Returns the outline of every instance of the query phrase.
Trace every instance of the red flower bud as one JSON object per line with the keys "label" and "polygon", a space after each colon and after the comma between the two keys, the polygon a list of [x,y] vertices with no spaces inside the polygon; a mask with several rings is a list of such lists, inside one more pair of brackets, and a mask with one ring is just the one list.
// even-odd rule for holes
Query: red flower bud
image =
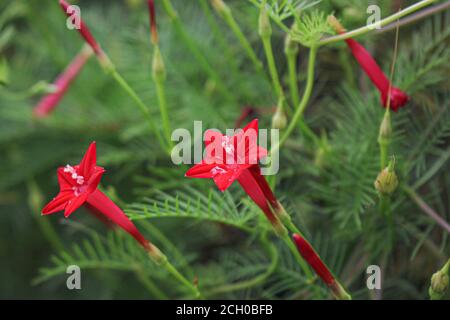
{"label": "red flower bud", "polygon": [[[381,95],[381,102],[384,107],[388,106],[389,89],[391,92],[389,105],[392,110],[396,111],[407,103],[409,99],[408,95],[398,88],[394,87],[368,51],[359,43],[353,39],[350,38],[345,40],[353,55],[361,67],[379,91]],[[335,29],[337,33],[342,34],[346,32],[345,28],[340,23],[334,16],[329,16],[328,20],[331,26]]]}
{"label": "red flower bud", "polygon": [[82,50],[73,60],[60,76],[55,80],[54,85],[56,87],[56,91],[43,97],[35,107],[33,112],[36,117],[44,117],[51,113],[55,109],[59,102],[63,97],[65,93],[68,89],[70,85],[79,73],[85,64],[92,54],[92,50],[88,47]]}
{"label": "red flower bud", "polygon": [[296,245],[299,252],[302,256],[313,269],[326,285],[331,286],[336,282],[334,277],[318,255],[314,250],[307,240],[298,234],[294,234],[293,237],[294,242]]}
{"label": "red flower bud", "polygon": [[155,11],[154,0],[148,0],[149,16],[150,20],[151,40],[153,44],[159,43],[158,42],[158,37],[156,21],[156,15]]}
{"label": "red flower bud", "polygon": [[[80,34],[84,39],[91,47],[97,56],[101,57],[104,54],[100,46],[91,33],[89,29],[84,22],[80,16],[80,27],[78,30]],[[64,0],[59,0],[59,3],[64,12],[68,17],[72,17],[73,13],[70,9],[71,5]]]}

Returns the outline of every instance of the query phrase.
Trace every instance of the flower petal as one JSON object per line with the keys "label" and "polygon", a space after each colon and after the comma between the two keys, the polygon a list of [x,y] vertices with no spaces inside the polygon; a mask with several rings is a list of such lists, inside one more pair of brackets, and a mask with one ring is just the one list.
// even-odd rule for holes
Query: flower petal
{"label": "flower petal", "polygon": [[215,164],[206,164],[203,160],[202,162],[195,165],[188,170],[185,174],[186,177],[197,178],[213,178],[212,170],[219,165]]}
{"label": "flower petal", "polygon": [[240,173],[234,170],[229,170],[218,173],[216,173],[213,177],[213,179],[219,190],[223,192],[224,191],[239,177]]}
{"label": "flower petal", "polygon": [[95,141],[90,144],[90,145],[79,165],[78,170],[79,174],[85,178],[85,179],[89,179],[91,174],[94,169],[96,165],[96,143]]}
{"label": "flower petal", "polygon": [[64,172],[64,167],[60,167],[57,169],[57,173],[58,181],[60,187],[60,191],[72,190],[72,187],[76,186],[76,182],[75,180],[71,178],[71,174],[67,172]]}
{"label": "flower petal", "polygon": [[86,200],[89,194],[88,192],[85,192],[79,195],[80,196],[75,197],[68,202],[66,207],[65,208],[64,216],[67,218],[68,217],[76,210],[85,203]]}
{"label": "flower petal", "polygon": [[100,181],[105,170],[101,167],[96,166],[94,169],[94,171],[91,175],[88,181],[88,185],[87,192],[90,193],[94,192],[97,188]]}
{"label": "flower petal", "polygon": [[45,206],[42,210],[42,214],[45,215],[51,214],[60,211],[64,210],[67,204],[71,199],[75,197],[72,191],[61,191],[56,197]]}

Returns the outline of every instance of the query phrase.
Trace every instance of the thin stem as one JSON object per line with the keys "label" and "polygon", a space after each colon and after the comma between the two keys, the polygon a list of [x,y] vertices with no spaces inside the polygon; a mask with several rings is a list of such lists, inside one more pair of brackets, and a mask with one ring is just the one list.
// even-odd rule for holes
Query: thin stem
{"label": "thin stem", "polygon": [[378,27],[382,27],[389,24],[422,8],[431,4],[437,0],[422,0],[406,8],[379,21],[339,35],[325,38],[318,42],[319,46],[325,45],[347,39],[356,37],[367,33],[374,30]]}
{"label": "thin stem", "polygon": [[315,61],[317,53],[317,47],[312,47],[310,50],[309,57],[307,75],[306,87],[301,100],[286,130],[280,139],[279,143],[272,148],[271,152],[277,152],[280,147],[284,144],[291,134],[300,120],[307,105],[311,96],[312,91],[314,82],[314,77]]}
{"label": "thin stem", "polygon": [[447,232],[450,234],[450,225],[437,213],[430,207],[428,205],[413,189],[407,186],[403,186],[403,188],[413,201],[418,205],[420,209],[430,217],[440,226]]}
{"label": "thin stem", "polygon": [[195,286],[182,275],[166,258],[162,263],[161,265],[172,275],[181,283],[183,284],[191,291],[195,298],[200,298],[201,294],[197,287]]}
{"label": "thin stem", "polygon": [[209,0],[200,0],[200,4],[205,15],[208,21],[210,27],[215,39],[219,42],[221,52],[223,52],[226,59],[232,67],[234,75],[236,73],[238,68],[235,60],[233,57],[233,53],[230,49],[230,47],[227,43],[225,37],[220,29],[215,17],[210,9],[209,4],[206,2]]}
{"label": "thin stem", "polygon": [[178,249],[158,228],[154,226],[146,220],[142,219],[139,223],[143,225],[143,227],[147,229],[150,234],[162,244],[164,248],[172,252],[173,257],[179,264],[179,265],[183,267],[190,276],[193,276],[193,271],[185,257]]}
{"label": "thin stem", "polygon": [[202,52],[198,47],[193,41],[185,30],[181,22],[177,13],[173,7],[170,0],[163,0],[162,3],[166,12],[171,19],[175,30],[182,39],[185,44],[208,75],[214,80],[215,84],[221,93],[229,100],[234,101],[234,98],[229,92],[226,88],[217,72],[215,70],[210,64],[205,57]]}
{"label": "thin stem", "polygon": [[[292,102],[294,106],[298,106],[300,101],[298,89],[297,68],[297,61],[296,54],[291,53],[287,53],[286,55],[288,63],[289,80],[289,84],[291,97]],[[304,135],[309,137],[314,143],[318,144],[320,140],[318,136],[311,129],[305,122],[304,119],[300,118],[299,125],[300,129]]]}
{"label": "thin stem", "polygon": [[298,84],[297,73],[297,55],[292,53],[287,53],[289,54],[286,54],[288,64],[289,82],[290,93],[291,95],[291,100],[294,106],[298,105],[300,100],[299,96],[298,87],[297,82]]}
{"label": "thin stem", "polygon": [[160,112],[164,135],[166,140],[166,142],[170,149],[171,145],[172,147],[171,132],[171,128],[168,114],[168,110],[165,91],[165,87],[164,80],[156,76],[154,80],[158,99]]}
{"label": "thin stem", "polygon": [[158,130],[150,114],[149,108],[145,104],[140,98],[134,90],[127,82],[119,73],[115,68],[113,68],[107,71],[113,78],[132,99],[139,108],[147,120],[151,130],[155,133],[158,139],[161,146],[167,150],[167,147]]}
{"label": "thin stem", "polygon": [[412,15],[393,23],[389,24],[382,28],[377,30],[376,33],[381,33],[412,23],[429,16],[440,12],[449,8],[450,6],[450,1],[446,1],[446,2],[436,5],[416,13]]}
{"label": "thin stem", "polygon": [[270,74],[271,76],[273,86],[278,98],[278,99],[283,98],[284,100],[284,95],[280,80],[278,74],[277,68],[276,66],[271,43],[271,40],[269,36],[263,36],[262,39],[263,44],[266,57]]}
{"label": "thin stem", "polygon": [[235,20],[231,10],[229,10],[223,14],[223,18],[238,39],[241,44],[245,50],[248,56],[254,65],[256,70],[260,71],[264,70],[261,62],[258,58],[254,50],[250,44],[248,40]]}

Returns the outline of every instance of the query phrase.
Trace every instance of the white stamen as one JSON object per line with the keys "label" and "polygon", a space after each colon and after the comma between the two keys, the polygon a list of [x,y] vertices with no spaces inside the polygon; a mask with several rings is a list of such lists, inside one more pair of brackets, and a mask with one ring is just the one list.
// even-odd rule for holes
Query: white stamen
{"label": "white stamen", "polygon": [[226,170],[224,170],[224,169],[217,166],[215,167],[210,171],[212,175],[222,174],[226,172]]}
{"label": "white stamen", "polygon": [[[80,185],[83,185],[85,181],[83,176],[77,174],[77,173],[74,167],[70,166],[71,165],[66,165],[64,168],[64,172],[69,173],[71,174],[71,178],[77,181],[75,182]],[[74,187],[75,192],[77,192],[76,189],[76,187]]]}

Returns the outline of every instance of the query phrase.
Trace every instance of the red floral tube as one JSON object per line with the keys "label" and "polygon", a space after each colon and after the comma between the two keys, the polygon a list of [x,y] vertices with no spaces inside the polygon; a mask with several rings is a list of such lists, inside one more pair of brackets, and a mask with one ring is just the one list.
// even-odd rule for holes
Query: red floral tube
{"label": "red floral tube", "polygon": [[85,47],[73,60],[60,76],[58,76],[54,83],[56,91],[47,95],[42,98],[34,108],[33,112],[34,116],[40,118],[48,116],[57,106],[60,101],[63,97],[70,86],[82,69],[92,54],[92,50],[88,47]]}
{"label": "red floral tube", "polygon": [[[100,58],[104,58],[104,53],[99,44],[94,37],[87,26],[84,22],[80,16],[80,27],[78,30],[80,34],[89,45],[97,56]],[[64,0],[59,0],[59,3],[64,12],[68,17],[72,17],[72,13],[70,9],[70,4]]]}
{"label": "red floral tube", "polygon": [[154,3],[154,0],[148,0],[147,3],[148,3],[149,13],[150,24],[151,36],[151,40],[153,44],[159,43],[158,42],[158,37],[156,21],[156,15]]}
{"label": "red floral tube", "polygon": [[302,256],[314,270],[319,277],[321,278],[324,283],[328,286],[332,285],[335,281],[334,277],[322,261],[318,255],[314,250],[307,240],[306,240],[298,234],[294,234],[293,239],[296,245],[299,252]]}
{"label": "red floral tube", "polygon": [[[390,90],[390,98],[389,105],[392,110],[395,111],[404,106],[409,100],[408,95],[398,88],[393,86],[369,52],[359,43],[353,39],[350,38],[345,40],[353,55],[358,62],[358,63],[370,79],[380,92],[382,105],[387,108],[388,104],[389,92]],[[345,28],[340,23],[334,16],[329,16],[328,20],[337,33],[342,34],[346,32]]]}
{"label": "red floral tube", "polygon": [[148,249],[150,244],[139,231],[136,227],[129,219],[119,207],[108,197],[104,193],[97,189],[87,198],[86,203],[94,208],[103,215],[132,236],[145,248]]}
{"label": "red floral tube", "polygon": [[350,295],[346,292],[342,286],[335,278],[324,263],[308,241],[298,234],[293,234],[292,238],[300,254],[322,280],[330,289],[334,296],[338,299],[343,300],[347,300],[351,299]]}

